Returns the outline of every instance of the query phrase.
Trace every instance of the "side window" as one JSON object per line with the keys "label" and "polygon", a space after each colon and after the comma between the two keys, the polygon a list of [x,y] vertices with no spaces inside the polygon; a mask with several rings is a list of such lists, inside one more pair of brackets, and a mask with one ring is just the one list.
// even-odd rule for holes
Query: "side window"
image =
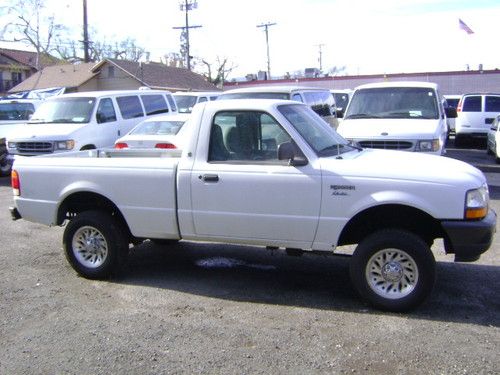
{"label": "side window", "polygon": [[211,132],[209,150],[208,162],[226,161],[250,164],[269,163],[281,163],[278,159],[278,146],[282,143],[291,141],[290,137],[274,118],[264,112],[244,111],[227,111],[217,113],[214,118]]}
{"label": "side window", "polygon": [[116,113],[113,104],[112,100],[109,98],[105,98],[100,100],[97,110],[96,115],[96,119],[97,123],[104,123],[116,121]]}
{"label": "side window", "polygon": [[464,98],[464,101],[462,111],[465,112],[481,112],[481,96],[469,96]]}
{"label": "side window", "polygon": [[206,102],[208,100],[207,97],[199,97],[198,99],[198,103]]}
{"label": "side window", "polygon": [[172,110],[172,111],[176,112],[177,110],[177,108],[175,100],[172,95],[168,94],[167,93],[166,97],[169,104]]}
{"label": "side window", "polygon": [[140,117],[144,116],[143,110],[140,102],[139,97],[134,95],[135,96],[124,96],[116,98],[120,111],[122,115],[123,119],[128,119]]}
{"label": "side window", "polygon": [[140,95],[141,99],[144,105],[146,111],[146,115],[151,115],[170,112],[169,111],[166,100],[162,95]]}
{"label": "side window", "polygon": [[485,99],[485,112],[500,112],[500,96],[486,96]]}
{"label": "side window", "polygon": [[297,93],[296,93],[292,95],[292,99],[293,101],[304,102],[302,99],[301,95]]}

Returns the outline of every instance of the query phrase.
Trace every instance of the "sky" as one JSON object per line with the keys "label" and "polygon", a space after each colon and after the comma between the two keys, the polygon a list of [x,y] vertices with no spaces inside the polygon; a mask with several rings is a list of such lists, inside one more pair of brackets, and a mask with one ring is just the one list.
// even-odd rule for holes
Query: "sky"
{"label": "sky", "polygon": [[[277,23],[269,28],[269,43],[271,76],[278,77],[313,67],[320,67],[319,59],[321,47],[321,63],[324,73],[335,67],[345,67],[344,75],[425,72],[477,69],[480,63],[486,69],[500,68],[499,28],[500,0],[482,0],[290,0],[286,1],[254,0],[250,1],[226,0],[197,0],[197,8],[189,12],[189,24],[203,26],[190,31],[191,54],[214,63],[218,59],[227,59],[234,68],[229,78],[243,77],[247,74],[267,70],[266,39],[264,29],[256,26],[265,23]],[[108,41],[130,37],[149,52],[151,61],[159,61],[162,55],[180,50],[180,31],[172,28],[185,25],[185,13],[180,10],[180,0],[144,0],[140,1],[110,0],[87,0],[88,21],[101,37]],[[55,14],[56,22],[64,24],[73,30],[75,40],[81,40],[82,0],[46,0],[46,12]],[[459,28],[460,18],[475,32],[470,35]],[[14,48],[12,42],[0,46]]]}

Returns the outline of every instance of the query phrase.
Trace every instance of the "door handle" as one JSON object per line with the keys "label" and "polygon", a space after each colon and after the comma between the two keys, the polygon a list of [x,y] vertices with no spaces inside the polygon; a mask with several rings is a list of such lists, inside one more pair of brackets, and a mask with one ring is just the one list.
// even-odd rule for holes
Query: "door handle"
{"label": "door handle", "polygon": [[205,182],[218,182],[219,180],[219,176],[216,174],[206,174],[204,175],[200,175],[199,178]]}

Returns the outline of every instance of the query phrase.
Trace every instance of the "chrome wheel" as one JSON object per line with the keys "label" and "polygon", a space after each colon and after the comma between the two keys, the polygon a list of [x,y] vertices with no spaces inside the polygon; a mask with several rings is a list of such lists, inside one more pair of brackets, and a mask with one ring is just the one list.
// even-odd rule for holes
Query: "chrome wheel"
{"label": "chrome wheel", "polygon": [[414,259],[407,252],[397,249],[384,249],[375,253],[369,260],[366,265],[365,276],[369,287],[377,294],[382,297],[390,299],[397,299],[402,298],[412,293],[418,283],[419,273],[417,265]]}
{"label": "chrome wheel", "polygon": [[90,268],[98,268],[105,262],[108,255],[108,245],[104,235],[100,231],[93,227],[89,226],[83,226],[74,233],[72,241],[72,247],[74,256],[79,263],[84,266]]}

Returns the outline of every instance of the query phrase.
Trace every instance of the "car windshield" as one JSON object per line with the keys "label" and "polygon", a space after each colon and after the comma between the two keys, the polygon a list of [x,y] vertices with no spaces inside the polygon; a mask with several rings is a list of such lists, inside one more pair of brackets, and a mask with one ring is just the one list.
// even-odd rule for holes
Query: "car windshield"
{"label": "car windshield", "polygon": [[439,115],[436,97],[434,90],[428,88],[410,87],[388,87],[386,88],[369,88],[357,90],[354,94],[348,107],[346,112],[345,119],[381,118],[386,119],[394,118],[399,119],[438,119]]}
{"label": "car windshield", "polygon": [[219,100],[224,99],[272,99],[289,100],[291,95],[287,93],[271,92],[246,92],[244,93],[233,93],[223,94],[218,98]]}
{"label": "car windshield", "polygon": [[175,100],[178,108],[178,112],[181,113],[191,113],[194,106],[196,104],[197,98],[196,96],[188,95],[174,95]]}
{"label": "car windshield", "polygon": [[33,103],[24,103],[8,102],[0,103],[0,121],[17,121],[28,120],[35,110]]}
{"label": "car windshield", "polygon": [[308,144],[315,152],[319,156],[330,156],[339,155],[357,148],[349,144],[349,142],[342,137],[326,123],[323,119],[307,106],[298,104],[282,105],[278,107],[279,112],[286,118]]}
{"label": "car windshield", "polygon": [[130,133],[132,135],[173,135],[177,134],[183,125],[185,121],[176,121],[160,120],[158,121],[147,121],[143,122],[135,127]]}
{"label": "car windshield", "polygon": [[37,109],[28,123],[33,124],[62,123],[89,123],[96,101],[96,98],[90,97],[77,97],[65,98],[61,97],[53,100],[46,101]]}

